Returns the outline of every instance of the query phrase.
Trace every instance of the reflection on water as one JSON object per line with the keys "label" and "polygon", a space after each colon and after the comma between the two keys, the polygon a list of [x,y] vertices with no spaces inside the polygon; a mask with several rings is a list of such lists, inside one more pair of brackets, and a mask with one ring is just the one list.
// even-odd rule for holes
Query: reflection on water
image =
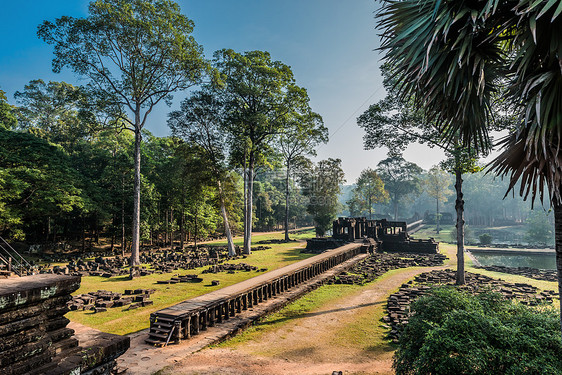
{"label": "reflection on water", "polygon": [[510,267],[528,267],[540,269],[556,269],[555,254],[536,254],[528,255],[530,254],[520,255],[495,255],[473,252],[472,252],[476,259],[484,266],[489,266],[494,265]]}

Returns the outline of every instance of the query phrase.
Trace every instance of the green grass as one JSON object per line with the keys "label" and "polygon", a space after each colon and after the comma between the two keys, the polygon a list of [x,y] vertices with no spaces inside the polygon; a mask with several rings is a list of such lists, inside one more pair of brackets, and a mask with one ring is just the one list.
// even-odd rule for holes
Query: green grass
{"label": "green grass", "polygon": [[426,239],[432,237],[437,241],[443,243],[443,242],[447,243],[451,243],[451,232],[455,231],[456,229],[454,225],[441,225],[439,234],[436,233],[436,224],[425,224],[421,229],[412,235],[415,239]]}
{"label": "green grass", "polygon": [[[237,283],[261,274],[261,272],[237,272],[233,274],[222,273],[212,274],[200,274],[207,267],[202,267],[194,270],[178,271],[172,273],[156,274],[145,276],[131,280],[126,276],[108,278],[87,276],[83,277],[80,288],[74,295],[100,290],[107,290],[115,292],[122,292],[126,289],[157,289],[150,299],[154,301],[153,305],[128,311],[126,307],[111,308],[106,312],[96,314],[90,311],[71,311],[66,315],[70,320],[102,331],[121,335],[135,332],[149,327],[149,316],[153,312],[178,303],[185,300]],[[281,244],[270,244],[271,249],[256,251],[245,259],[239,259],[229,263],[238,263],[242,262],[262,268],[266,268],[270,271],[309,257],[314,255],[300,252],[305,244],[301,242],[290,242]],[[202,283],[156,284],[156,280],[167,280],[177,274],[199,274],[203,279]],[[283,234],[253,235],[253,243],[263,240],[283,238]],[[291,236],[298,240],[313,237],[313,230]],[[211,280],[220,280],[220,286],[211,286]]]}

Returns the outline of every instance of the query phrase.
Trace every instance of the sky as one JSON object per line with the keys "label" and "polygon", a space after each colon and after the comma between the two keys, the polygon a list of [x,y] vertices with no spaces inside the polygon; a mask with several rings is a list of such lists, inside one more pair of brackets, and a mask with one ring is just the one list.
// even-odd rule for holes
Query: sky
{"label": "sky", "polygon": [[[386,157],[387,149],[363,150],[363,130],[357,126],[356,119],[371,105],[385,96],[380,73],[379,37],[374,16],[379,4],[373,0],[183,0],[178,2],[182,12],[195,22],[193,37],[202,45],[207,58],[211,58],[214,51],[229,47],[237,51],[264,50],[270,52],[272,58],[291,66],[298,85],[307,89],[313,110],[321,115],[330,133],[330,142],[318,148],[316,160],[340,157],[348,184],[353,183],[363,169],[376,167],[377,163]],[[88,0],[22,0],[3,2],[0,14],[0,33],[3,37],[0,52],[0,89],[6,92],[9,103],[16,104],[13,94],[31,80],[40,78],[46,81],[63,81],[77,85],[87,83],[67,70],[55,75],[51,70],[52,48],[37,37],[37,26],[45,20],[53,21],[62,16],[87,17]],[[157,136],[168,136],[170,132],[166,123],[167,113],[178,108],[186,93],[176,94],[171,108],[162,103],[149,117],[146,128]],[[414,144],[406,150],[404,157],[427,170],[444,158],[442,152]]]}

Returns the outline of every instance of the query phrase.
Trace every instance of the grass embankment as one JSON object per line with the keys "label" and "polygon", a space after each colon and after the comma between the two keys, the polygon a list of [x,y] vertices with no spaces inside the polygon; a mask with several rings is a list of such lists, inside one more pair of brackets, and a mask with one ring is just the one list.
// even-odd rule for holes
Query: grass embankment
{"label": "grass embankment", "polygon": [[[142,307],[130,311],[125,307],[111,308],[106,312],[96,314],[90,311],[71,311],[66,315],[70,320],[102,331],[121,335],[135,332],[149,327],[149,316],[153,312],[180,302],[248,279],[262,273],[257,271],[228,274],[224,272],[203,274],[200,272],[209,267],[201,267],[194,270],[180,270],[170,273],[156,274],[145,276],[131,280],[126,276],[108,278],[88,276],[82,277],[81,287],[74,295],[100,290],[107,290],[121,293],[126,289],[153,289],[157,290],[151,297],[154,302],[152,306]],[[301,241],[278,244],[268,244],[272,249],[256,251],[245,259],[232,260],[228,263],[245,263],[262,268],[266,268],[270,271],[309,257],[313,255],[300,252],[305,244]],[[167,280],[177,274],[199,274],[204,280],[200,283],[157,284],[156,280]],[[254,244],[261,240],[282,239],[284,234],[276,233],[275,234],[253,235]],[[294,234],[290,238],[301,240],[315,236],[313,230]],[[220,280],[220,285],[211,287],[211,280]],[[242,239],[234,241],[238,245],[242,245]],[[223,241],[217,241],[216,245],[227,244]]]}

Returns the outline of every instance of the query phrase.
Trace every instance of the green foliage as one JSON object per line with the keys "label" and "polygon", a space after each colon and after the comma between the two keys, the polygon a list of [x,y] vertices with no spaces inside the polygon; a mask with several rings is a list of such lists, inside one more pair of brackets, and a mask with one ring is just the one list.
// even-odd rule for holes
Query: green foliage
{"label": "green foliage", "polygon": [[351,200],[347,202],[348,204],[351,216],[358,216],[363,215],[366,211],[369,215],[369,219],[372,219],[373,205],[379,203],[385,203],[389,198],[389,193],[385,190],[383,181],[374,170],[367,168],[361,172],[352,191],[352,195]]}
{"label": "green foliage", "polygon": [[17,91],[14,96],[20,105],[17,112],[19,129],[24,129],[41,138],[63,145],[66,149],[70,149],[81,139],[85,138],[93,132],[91,128],[94,124],[89,123],[90,117],[86,109],[88,99],[83,89],[64,82],[52,82],[46,83],[40,79],[29,81],[21,92]]}
{"label": "green foliage", "polygon": [[531,244],[552,245],[554,242],[554,231],[553,218],[550,212],[545,212],[539,209],[535,210],[532,210],[526,221],[526,232],[525,239]]}
{"label": "green foliage", "polygon": [[14,109],[7,101],[4,91],[0,90],[0,129],[5,129],[9,130],[15,128],[17,124],[17,119],[14,113]]}
{"label": "green foliage", "polygon": [[84,207],[87,198],[82,196],[80,187],[82,180],[80,176],[72,167],[69,157],[58,147],[30,134],[22,133],[6,130],[0,130],[0,223],[0,232],[7,232],[12,237],[21,239],[24,235],[24,228],[41,227],[49,217],[58,217]]}
{"label": "green foliage", "polygon": [[493,239],[491,235],[487,233],[484,233],[478,236],[481,245],[489,245],[492,243],[492,239]]}
{"label": "green foliage", "polygon": [[331,228],[332,222],[336,217],[336,215],[339,210],[338,194],[340,193],[340,185],[345,182],[344,173],[341,167],[341,159],[329,159],[320,161],[317,165],[312,167],[309,171],[303,173],[301,177],[301,184],[303,187],[303,193],[308,199],[307,212],[313,216],[316,225],[316,232],[318,236],[324,236],[327,230]]}
{"label": "green foliage", "polygon": [[[49,44],[54,45],[53,71],[60,72],[64,67],[68,67],[76,73],[90,79],[90,89],[109,107],[113,106],[113,115],[122,119],[136,128],[143,126],[150,111],[161,100],[170,101],[170,93],[200,82],[205,71],[209,69],[207,62],[203,59],[202,49],[191,35],[194,26],[193,22],[180,12],[179,6],[174,2],[166,0],[97,0],[90,3],[87,18],[77,19],[70,17],[61,17],[54,22],[46,21],[38,27],[38,36]],[[125,108],[137,115],[143,107],[146,111],[141,118],[128,118],[124,112]]]}
{"label": "green foliage", "polygon": [[448,196],[452,195],[453,191],[449,188],[451,184],[451,180],[448,174],[436,167],[432,167],[426,177],[424,181],[425,189],[429,196],[435,199],[439,202],[445,202]]}
{"label": "green foliage", "polygon": [[419,166],[414,163],[406,161],[401,155],[396,154],[392,154],[385,159],[379,162],[376,170],[379,176],[384,183],[384,186],[389,195],[393,209],[394,219],[397,220],[398,216],[398,204],[410,195],[421,193],[421,181],[419,177],[423,170]]}
{"label": "green foliage", "polygon": [[398,375],[421,374],[443,375],[456,374],[562,374],[562,362],[558,361],[562,353],[562,344],[559,338],[559,320],[555,309],[543,306],[537,307],[530,307],[503,299],[500,294],[486,293],[474,296],[450,287],[434,289],[430,295],[422,297],[413,304],[412,309],[415,313],[410,319],[400,339],[398,351],[395,353],[394,366]]}

